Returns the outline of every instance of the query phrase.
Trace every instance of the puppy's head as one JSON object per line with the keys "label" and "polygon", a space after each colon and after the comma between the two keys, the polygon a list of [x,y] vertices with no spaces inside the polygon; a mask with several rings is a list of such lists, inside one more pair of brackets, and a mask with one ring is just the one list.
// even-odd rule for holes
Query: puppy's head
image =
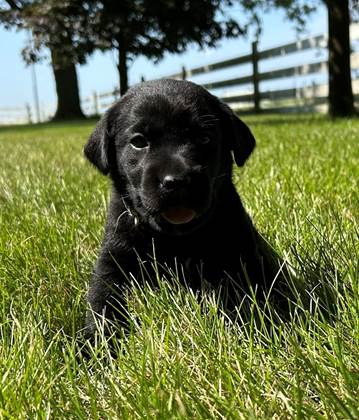
{"label": "puppy's head", "polygon": [[96,127],[84,149],[86,157],[104,174],[109,174],[113,180],[115,188],[132,214],[141,222],[158,231],[169,234],[184,234],[190,232],[205,223],[217,206],[221,187],[226,182],[231,182],[232,152],[237,165],[242,166],[251,153],[255,145],[255,140],[247,126],[224,104],[200,86],[185,81],[159,80],[138,85],[130,89],[127,94],[104,115]]}

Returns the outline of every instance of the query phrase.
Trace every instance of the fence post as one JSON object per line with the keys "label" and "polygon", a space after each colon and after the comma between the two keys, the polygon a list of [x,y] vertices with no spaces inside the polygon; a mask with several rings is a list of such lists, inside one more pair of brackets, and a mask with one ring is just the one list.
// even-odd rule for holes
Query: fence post
{"label": "fence post", "polygon": [[32,124],[32,121],[31,110],[30,106],[27,102],[25,106],[26,110],[27,118],[29,124]]}
{"label": "fence post", "polygon": [[260,98],[259,83],[258,62],[258,41],[254,41],[256,42],[252,42],[252,63],[253,75],[254,101],[254,112],[259,114],[260,110]]}
{"label": "fence post", "polygon": [[187,72],[185,66],[182,66],[181,73],[182,80],[186,80],[187,74]]}
{"label": "fence post", "polygon": [[94,91],[93,94],[93,99],[94,111],[94,115],[99,115],[98,102],[98,96],[96,91]]}

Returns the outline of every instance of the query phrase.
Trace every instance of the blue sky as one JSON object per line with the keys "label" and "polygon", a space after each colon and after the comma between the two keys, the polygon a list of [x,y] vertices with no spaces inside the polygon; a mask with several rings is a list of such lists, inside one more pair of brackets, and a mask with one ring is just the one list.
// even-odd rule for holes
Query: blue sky
{"label": "blue sky", "polygon": [[[0,74],[0,111],[4,108],[23,107],[27,103],[33,106],[33,98],[31,73],[30,68],[25,65],[21,57],[21,50],[28,35],[24,32],[6,31],[0,27],[0,55],[1,59]],[[189,68],[248,53],[250,50],[253,33],[246,38],[240,38],[232,40],[223,40],[216,49],[208,49],[200,51],[196,46],[190,47],[187,52],[181,55],[168,55],[156,65],[141,56],[131,64],[129,71],[130,84],[138,83],[142,75],[147,79],[156,78],[179,72],[183,65]],[[98,52],[89,58],[87,64],[77,68],[80,87],[81,99],[92,95],[94,91],[99,93],[113,90],[118,83],[118,75],[114,63],[114,58],[111,52],[104,54]],[[292,22],[287,21],[283,12],[277,10],[262,16],[263,24],[263,30],[259,42],[259,48],[263,49],[295,40],[298,36]],[[50,64],[45,62],[35,66],[38,83],[40,102],[43,114],[50,113],[56,104],[55,86]],[[316,13],[308,20],[306,30],[300,37],[325,33],[327,28],[325,7],[319,7]],[[282,58],[279,64],[276,60],[269,60],[265,63],[266,69],[306,62],[318,60],[318,56],[323,57],[319,51],[314,56],[312,52],[310,57],[307,53],[289,57],[290,64],[285,63]],[[228,70],[203,76],[193,80],[200,82],[217,80],[236,76],[236,67]],[[234,8],[232,14],[239,22],[243,21],[243,17],[238,9]],[[246,74],[247,68],[241,67],[241,74]],[[296,82],[290,81],[290,88]]]}

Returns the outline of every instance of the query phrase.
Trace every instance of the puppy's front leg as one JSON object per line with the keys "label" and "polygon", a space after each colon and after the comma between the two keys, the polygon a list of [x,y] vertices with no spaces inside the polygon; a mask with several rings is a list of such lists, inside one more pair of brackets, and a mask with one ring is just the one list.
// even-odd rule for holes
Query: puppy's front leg
{"label": "puppy's front leg", "polygon": [[110,326],[115,320],[117,325],[127,328],[127,312],[125,294],[129,286],[128,276],[124,273],[131,273],[130,258],[116,258],[107,250],[102,250],[95,267],[91,280],[87,298],[89,304],[89,308],[86,315],[86,322],[85,329],[87,337],[92,337],[100,325],[104,325],[105,334],[110,334]]}

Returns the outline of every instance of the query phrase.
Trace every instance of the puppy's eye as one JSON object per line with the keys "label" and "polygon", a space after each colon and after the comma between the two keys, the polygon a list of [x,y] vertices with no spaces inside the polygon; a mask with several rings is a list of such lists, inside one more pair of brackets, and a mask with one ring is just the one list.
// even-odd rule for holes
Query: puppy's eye
{"label": "puppy's eye", "polygon": [[137,149],[141,149],[145,148],[149,146],[149,144],[145,137],[141,134],[140,133],[136,133],[130,140],[130,143],[133,148]]}

